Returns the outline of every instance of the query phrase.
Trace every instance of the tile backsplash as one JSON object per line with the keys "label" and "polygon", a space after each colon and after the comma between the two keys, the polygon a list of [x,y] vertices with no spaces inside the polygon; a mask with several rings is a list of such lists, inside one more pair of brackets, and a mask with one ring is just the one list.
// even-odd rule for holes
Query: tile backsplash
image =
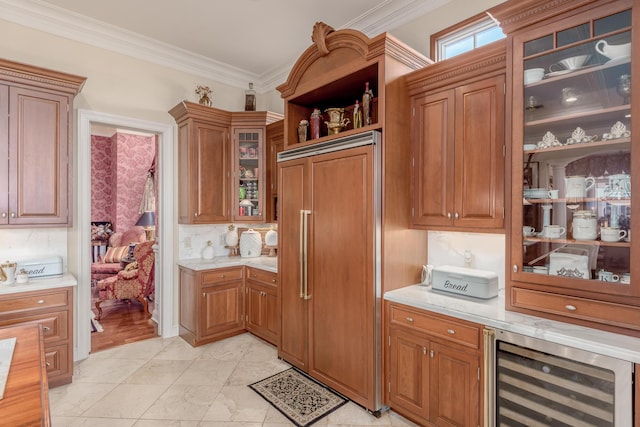
{"label": "tile backsplash", "polygon": [[[224,238],[230,224],[219,224],[215,225],[179,225],[179,241],[178,258],[183,259],[200,258],[202,251],[207,245],[207,241],[211,241],[214,249],[214,256],[225,256],[229,255],[229,249],[225,248]],[[234,224],[236,228],[263,228],[268,227],[272,224]]]}
{"label": "tile backsplash", "polygon": [[66,228],[43,228],[39,229],[4,229],[0,230],[0,261],[10,260],[13,261],[25,258],[30,258],[40,256],[48,256],[57,255],[62,257],[63,267],[63,271],[67,271],[67,257],[68,235],[69,230]]}
{"label": "tile backsplash", "polygon": [[499,275],[499,288],[505,288],[505,246],[506,242],[504,234],[478,233],[452,232],[444,232],[428,231],[428,263],[436,266],[449,265],[465,267],[465,252],[469,251],[471,258],[471,268],[490,271]]}

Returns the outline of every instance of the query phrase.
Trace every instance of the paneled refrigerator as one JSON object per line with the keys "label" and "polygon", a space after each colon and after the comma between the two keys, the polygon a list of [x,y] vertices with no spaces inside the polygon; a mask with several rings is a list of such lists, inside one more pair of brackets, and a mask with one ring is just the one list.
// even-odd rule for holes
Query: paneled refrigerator
{"label": "paneled refrigerator", "polygon": [[378,259],[380,254],[380,132],[371,131],[365,133],[278,153],[279,189],[279,240],[278,269],[280,277],[280,298],[281,328],[278,349],[279,356],[327,385],[374,412],[382,407],[381,387],[382,369],[380,346],[381,334],[381,285]]}

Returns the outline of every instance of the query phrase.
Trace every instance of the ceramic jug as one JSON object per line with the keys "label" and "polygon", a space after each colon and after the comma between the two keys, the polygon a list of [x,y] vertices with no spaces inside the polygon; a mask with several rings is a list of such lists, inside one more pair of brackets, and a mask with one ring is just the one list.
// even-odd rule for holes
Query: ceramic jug
{"label": "ceramic jug", "polygon": [[565,178],[565,186],[566,190],[565,195],[566,198],[582,198],[586,197],[588,190],[592,188],[595,184],[595,178],[591,177],[577,176],[569,176]]}
{"label": "ceramic jug", "polygon": [[616,45],[608,44],[608,42],[604,40],[601,40],[596,43],[595,48],[597,52],[601,54],[610,59],[624,58],[630,56],[631,52],[631,43],[628,43]]}

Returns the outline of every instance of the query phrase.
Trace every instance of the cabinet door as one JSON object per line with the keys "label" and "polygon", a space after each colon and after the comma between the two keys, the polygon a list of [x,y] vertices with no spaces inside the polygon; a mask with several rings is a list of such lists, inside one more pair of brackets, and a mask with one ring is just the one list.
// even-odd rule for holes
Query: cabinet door
{"label": "cabinet door", "polygon": [[413,143],[413,207],[412,224],[420,226],[448,226],[453,224],[454,182],[454,93],[450,90],[413,99],[413,110],[412,135]]}
{"label": "cabinet door", "polygon": [[395,410],[403,409],[413,415],[427,421],[429,417],[429,366],[430,360],[428,355],[429,349],[429,344],[428,340],[413,332],[407,332],[400,328],[390,328],[390,335],[389,358],[388,362],[389,370],[389,404]]}
{"label": "cabinet door", "polygon": [[180,127],[180,136],[179,163],[181,172],[187,169],[188,173],[179,173],[180,194],[179,219],[181,223],[203,224],[221,222],[230,222],[229,196],[230,186],[229,172],[230,158],[230,150],[228,138],[228,128],[197,122],[193,122]]}
{"label": "cabinet door", "polygon": [[70,108],[69,97],[20,87],[11,87],[9,91],[10,96],[9,133],[9,224],[43,224],[60,225],[69,223],[69,163],[68,120]]}
{"label": "cabinet door", "polygon": [[246,305],[247,321],[246,326],[249,331],[258,336],[275,345],[277,344],[277,290],[270,287],[258,284],[248,280],[247,285],[246,294],[247,298]]}
{"label": "cabinet door", "polygon": [[267,174],[265,183],[266,193],[265,199],[266,207],[266,222],[277,222],[278,218],[278,184],[277,161],[277,154],[284,150],[284,129],[283,120],[267,125],[267,140],[266,149],[268,158],[267,165]]}
{"label": "cabinet door", "polygon": [[453,216],[455,225],[463,227],[502,228],[504,223],[504,121],[505,79],[503,74],[483,80],[455,88],[455,185],[454,189],[455,199]]}
{"label": "cabinet door", "polygon": [[233,166],[234,186],[232,193],[233,202],[232,206],[233,212],[233,221],[264,222],[264,167],[265,163],[264,131],[264,127],[260,128],[238,128],[233,130]]}
{"label": "cabinet door", "polygon": [[[9,141],[8,137],[9,133],[8,127],[9,105],[9,93],[8,86],[0,85],[0,153],[9,157]],[[8,224],[9,216],[9,205],[8,207],[9,197],[8,192],[9,190],[7,177],[9,172],[8,167],[9,163],[3,160],[0,164],[0,177],[3,181],[0,185],[0,225],[4,224]]]}
{"label": "cabinet door", "polygon": [[431,342],[431,364],[430,393],[431,397],[430,420],[434,425],[443,426],[474,427],[479,425],[480,403],[480,359],[476,352],[463,351],[435,342]]}
{"label": "cabinet door", "polygon": [[240,281],[224,284],[202,287],[202,294],[201,331],[200,335],[204,337],[221,333],[228,333],[239,329],[243,329],[244,325],[243,319],[244,313],[243,306],[243,283]]}
{"label": "cabinet door", "polygon": [[352,399],[364,406],[373,407],[374,319],[375,292],[374,269],[374,258],[373,147],[367,146],[316,156],[310,158],[309,202],[308,229],[308,262],[309,342],[310,350],[309,357],[310,373],[338,390],[349,391]]}
{"label": "cabinet door", "polygon": [[301,260],[301,211],[305,206],[305,189],[307,185],[308,178],[306,166],[306,159],[298,159],[282,163],[279,172],[280,213],[278,235],[279,244],[278,265],[278,273],[280,280],[280,296],[279,300],[280,328],[278,351],[278,355],[290,363],[301,369],[307,369],[307,341],[308,315],[307,304],[302,295]]}

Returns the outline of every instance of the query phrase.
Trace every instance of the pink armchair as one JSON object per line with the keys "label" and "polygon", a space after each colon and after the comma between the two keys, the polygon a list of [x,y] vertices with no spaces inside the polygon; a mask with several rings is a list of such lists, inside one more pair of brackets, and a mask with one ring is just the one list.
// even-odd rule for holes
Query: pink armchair
{"label": "pink armchair", "polygon": [[98,301],[96,301],[95,306],[98,311],[97,319],[99,320],[102,315],[102,310],[100,306],[103,301],[112,299],[129,300],[135,299],[143,304],[145,314],[147,318],[151,317],[148,308],[148,298],[154,291],[154,266],[155,256],[152,247],[155,241],[147,241],[137,245],[134,250],[133,256],[136,261],[129,265],[135,267],[130,269],[128,267],[121,271],[115,276],[101,280],[97,283],[99,295]]}
{"label": "pink armchair", "polygon": [[122,268],[120,262],[121,258],[128,256],[128,246],[132,243],[140,243],[145,241],[145,232],[143,227],[139,226],[133,226],[124,232],[117,232],[111,235],[109,242],[109,247],[105,255],[91,264],[91,278],[92,284],[100,280],[116,275]]}

